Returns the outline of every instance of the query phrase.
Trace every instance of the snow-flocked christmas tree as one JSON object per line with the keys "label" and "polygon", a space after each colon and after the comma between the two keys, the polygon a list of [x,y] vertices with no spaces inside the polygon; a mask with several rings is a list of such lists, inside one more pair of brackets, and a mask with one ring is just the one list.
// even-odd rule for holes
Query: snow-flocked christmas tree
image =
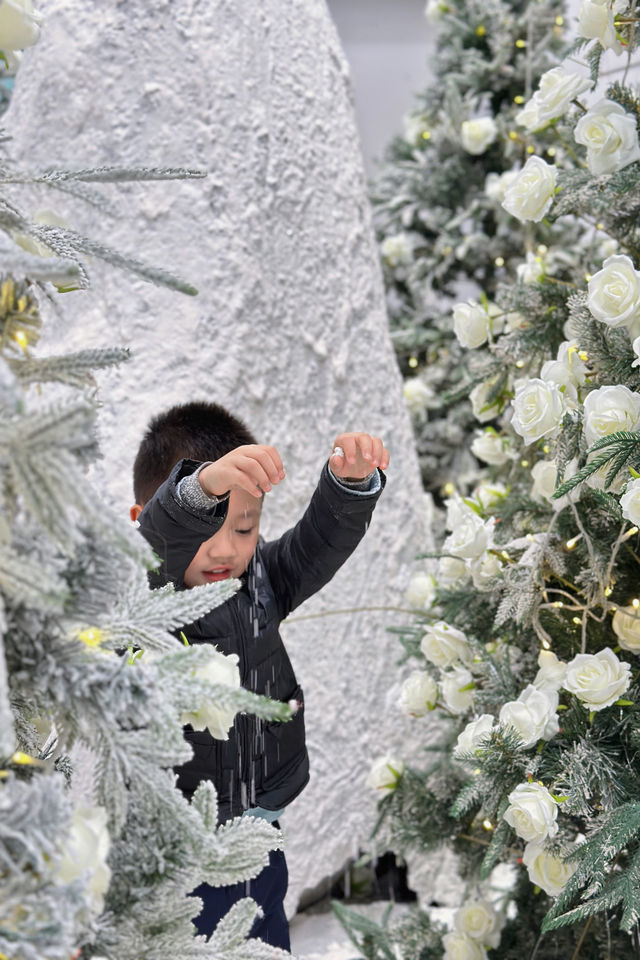
{"label": "snow-flocked christmas tree", "polygon": [[[420,756],[379,758],[369,780],[381,793],[382,833],[395,850],[432,850],[445,843],[457,853],[464,894],[447,932],[423,914],[381,928],[348,916],[345,921],[366,958],[480,960],[488,955],[500,960],[591,960],[639,956],[640,786],[637,751],[640,745],[640,227],[640,99],[629,78],[638,41],[636,5],[582,0],[574,45],[562,66],[547,59],[561,25],[563,12],[547,5],[439,3],[439,81],[430,92],[424,118],[416,117],[377,193],[391,228],[382,243],[397,341],[408,368],[420,371],[407,388],[408,400],[424,410],[419,437],[427,486],[446,497],[438,557],[410,586],[409,597],[420,613],[401,639],[415,669],[404,681],[400,705],[425,726],[434,714],[448,718],[441,741]],[[495,865],[508,864],[512,880],[498,901],[491,889]],[[477,112],[470,117],[459,112],[465,93]],[[604,51],[614,72],[599,70]],[[482,72],[491,51],[492,70]],[[516,86],[500,83],[510,73]],[[460,77],[469,81],[460,98]]]}
{"label": "snow-flocked christmas tree", "polygon": [[[257,906],[249,899],[237,904],[208,941],[193,935],[201,901],[187,895],[203,881],[216,885],[254,877],[268,860],[268,850],[281,845],[281,834],[265,821],[245,817],[217,826],[215,791],[201,786],[190,805],[175,788],[172,767],[189,759],[191,752],[182,735],[183,721],[225,733],[239,709],[286,721],[290,708],[240,690],[237,663],[209,646],[185,647],[176,638],[181,628],[230,596],[236,584],[213,584],[180,593],[170,588],[150,591],[146,575],[156,562],[141,536],[111,512],[85,472],[98,453],[95,436],[98,405],[93,371],[127,360],[127,351],[117,348],[38,356],[37,345],[43,323],[64,311],[62,291],[89,287],[87,257],[95,257],[185,293],[196,293],[189,284],[59,224],[49,215],[32,219],[23,212],[18,184],[35,184],[50,194],[63,190],[93,205],[101,225],[109,206],[99,183],[201,176],[196,170],[86,169],[32,171],[10,153],[6,136],[2,143],[0,318],[0,501],[0,957],[4,960],[60,960],[97,956],[122,960],[158,956],[181,958],[272,958],[289,955],[255,940],[246,940]],[[13,63],[14,52],[37,41],[40,26],[28,0],[0,4],[0,47]]]}

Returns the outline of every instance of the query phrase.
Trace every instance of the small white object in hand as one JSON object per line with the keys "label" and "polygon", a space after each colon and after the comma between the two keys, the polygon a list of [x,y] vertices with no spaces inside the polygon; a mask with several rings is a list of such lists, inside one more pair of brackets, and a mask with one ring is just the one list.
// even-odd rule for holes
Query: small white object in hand
{"label": "small white object in hand", "polygon": [[331,456],[334,457],[340,457],[344,459],[344,453],[343,449],[339,446],[335,446],[333,449]]}

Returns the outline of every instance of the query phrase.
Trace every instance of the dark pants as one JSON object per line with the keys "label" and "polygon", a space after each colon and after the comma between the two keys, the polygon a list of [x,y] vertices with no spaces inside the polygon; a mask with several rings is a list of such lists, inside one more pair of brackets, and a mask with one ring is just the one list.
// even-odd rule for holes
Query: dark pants
{"label": "dark pants", "polygon": [[213,887],[207,884],[202,884],[192,892],[194,896],[199,896],[203,901],[203,911],[194,921],[198,934],[210,937],[218,923],[235,902],[245,897],[252,897],[262,908],[263,916],[256,919],[251,930],[250,936],[262,939],[268,944],[290,950],[289,930],[283,904],[288,884],[288,872],[284,853],[278,850],[270,852],[270,862],[255,879],[221,887]]}

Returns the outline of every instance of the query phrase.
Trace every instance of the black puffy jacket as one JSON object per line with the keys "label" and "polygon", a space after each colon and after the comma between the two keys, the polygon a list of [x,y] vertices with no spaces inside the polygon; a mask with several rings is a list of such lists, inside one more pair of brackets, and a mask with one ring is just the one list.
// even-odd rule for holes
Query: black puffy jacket
{"label": "black puffy jacket", "polygon": [[[296,607],[327,583],[356,547],[365,532],[380,491],[367,495],[358,494],[335,482],[325,465],[318,485],[301,520],[274,542],[260,541],[237,594],[183,630],[190,643],[213,643],[223,654],[238,653],[241,683],[245,688],[281,701],[297,700],[301,706],[289,722],[265,722],[250,715],[238,714],[226,741],[216,740],[206,731],[184,730],[194,750],[193,759],[177,769],[179,787],[189,798],[202,780],[212,780],[217,790],[221,821],[256,806],[275,811],[287,805],[302,791],[309,778],[309,763],[305,744],[303,696],[278,630],[280,622]],[[220,503],[213,511],[197,511],[186,506],[176,494],[176,484],[200,464],[182,459],[139,516],[141,531],[162,561],[155,583],[173,582],[177,588],[184,588],[183,575],[202,542],[215,534],[226,518],[227,502]]]}

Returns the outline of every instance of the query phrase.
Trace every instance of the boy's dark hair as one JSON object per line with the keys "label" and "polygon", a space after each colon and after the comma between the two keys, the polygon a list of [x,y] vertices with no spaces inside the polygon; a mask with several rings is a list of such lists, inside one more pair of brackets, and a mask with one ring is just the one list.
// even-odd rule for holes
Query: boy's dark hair
{"label": "boy's dark hair", "polygon": [[151,499],[158,488],[168,477],[174,465],[183,457],[200,461],[217,460],[239,446],[258,443],[245,424],[220,405],[207,402],[191,402],[173,407],[167,411],[152,418],[142,440],[134,463],[133,474],[134,494],[136,503],[144,505]]}

